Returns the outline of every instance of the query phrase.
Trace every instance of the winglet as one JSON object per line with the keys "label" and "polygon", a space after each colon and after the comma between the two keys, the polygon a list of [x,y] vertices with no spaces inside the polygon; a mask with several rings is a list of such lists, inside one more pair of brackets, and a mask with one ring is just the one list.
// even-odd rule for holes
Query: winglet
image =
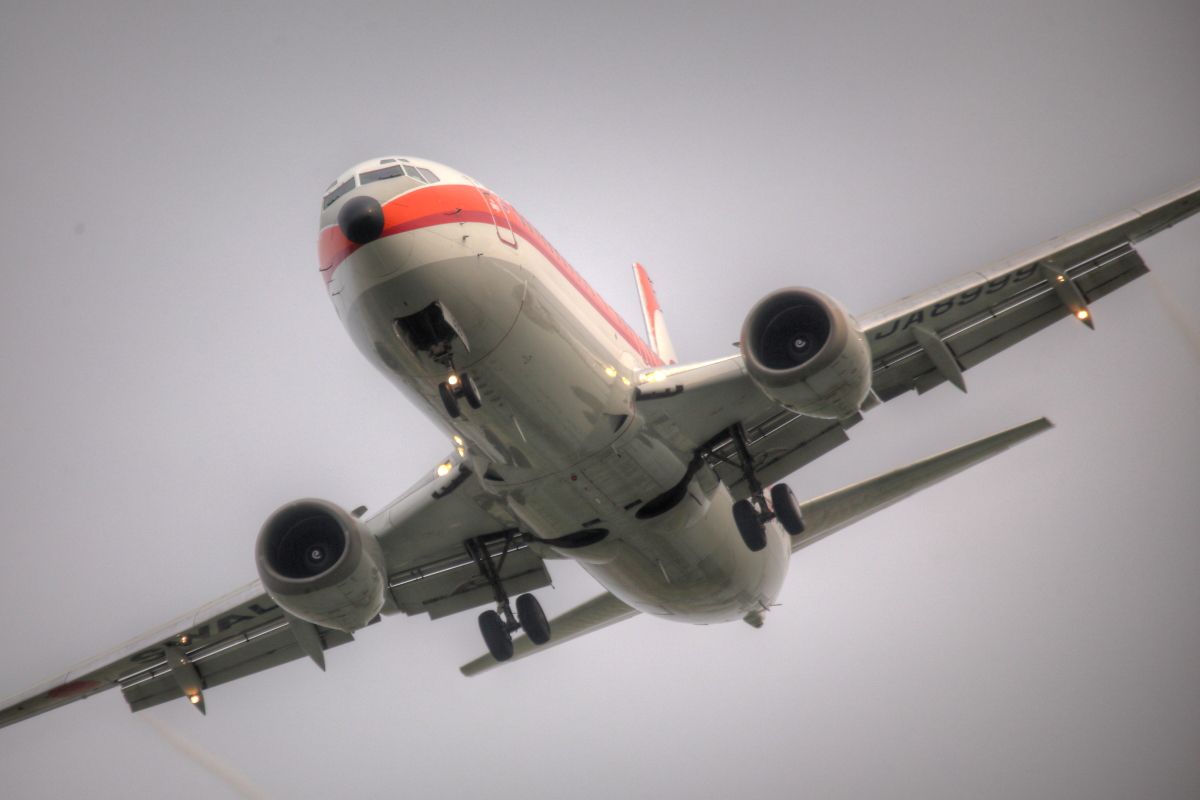
{"label": "winglet", "polygon": [[651,281],[645,269],[640,263],[634,262],[633,267],[646,330],[650,346],[666,365],[679,363],[668,333],[664,317]]}

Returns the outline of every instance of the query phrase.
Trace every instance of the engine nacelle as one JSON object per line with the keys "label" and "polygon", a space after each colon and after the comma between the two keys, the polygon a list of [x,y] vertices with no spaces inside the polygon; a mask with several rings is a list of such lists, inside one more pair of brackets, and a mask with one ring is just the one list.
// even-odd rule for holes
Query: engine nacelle
{"label": "engine nacelle", "polygon": [[384,602],[386,576],[381,548],[375,538],[359,522],[338,506],[322,500],[306,499],[286,504],[269,516],[256,541],[257,569],[266,591],[279,606],[294,616],[322,626],[350,632],[363,627],[380,612]]}
{"label": "engine nacelle", "polygon": [[871,388],[871,359],[869,346],[864,336],[848,313],[832,299],[811,289],[787,288],[770,293],[753,307],[743,324],[740,346],[746,368],[750,376],[765,394],[791,411],[811,417],[834,419],[849,416],[858,411]]}

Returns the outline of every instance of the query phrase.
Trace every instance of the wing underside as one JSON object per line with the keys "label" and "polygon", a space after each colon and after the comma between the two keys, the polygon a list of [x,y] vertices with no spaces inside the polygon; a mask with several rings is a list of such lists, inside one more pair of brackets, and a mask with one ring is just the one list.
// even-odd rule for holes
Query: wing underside
{"label": "wing underside", "polygon": [[769,401],[748,376],[740,355],[711,362],[656,369],[645,373],[638,395],[639,410],[676,448],[702,453],[738,500],[748,494],[744,469],[729,431],[735,424],[742,427],[754,469],[763,485],[776,482],[848,440],[848,429],[862,420],[861,413],[912,389],[922,393],[946,381],[966,391],[965,371],[1061,319],[1073,317],[1090,326],[1096,316],[1091,304],[1148,272],[1134,244],[1194,214],[1200,207],[1200,181],[1092,226],[1059,238],[856,318],[872,349],[872,390],[859,412],[841,420],[822,420],[794,414]]}
{"label": "wing underside", "polygon": [[963,372],[1059,320],[1073,316],[1091,328],[1095,317],[1092,302],[1118,289],[1149,271],[1133,245],[1149,236],[1175,224],[1200,210],[1200,182],[1089,227],[1059,238],[858,318],[870,343],[874,362],[873,391],[884,402],[914,388],[919,394],[947,381],[965,390]]}
{"label": "wing underside", "polygon": [[[116,686],[134,712],[186,696],[203,712],[207,689],[295,660],[309,658],[324,670],[326,650],[354,641],[352,634],[302,621],[285,612],[268,596],[257,580],[188,614],[179,617],[6,702],[0,708],[0,728]],[[366,523],[386,553],[388,591],[383,613],[425,614],[437,618],[493,602],[493,590],[464,544],[469,539],[492,559],[502,588],[513,595],[550,585],[550,577],[540,555],[486,508],[488,501],[473,474],[462,464],[449,474],[423,480]]]}

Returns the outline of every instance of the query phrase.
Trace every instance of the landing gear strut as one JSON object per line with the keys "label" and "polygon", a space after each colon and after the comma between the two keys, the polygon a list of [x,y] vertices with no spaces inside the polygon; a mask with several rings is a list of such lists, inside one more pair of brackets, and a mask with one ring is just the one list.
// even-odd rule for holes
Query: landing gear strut
{"label": "landing gear strut", "polygon": [[751,491],[750,497],[735,502],[732,510],[736,526],[747,548],[753,552],[761,551],[766,545],[766,522],[777,519],[789,535],[797,535],[805,529],[799,505],[787,484],[777,484],[771,488],[771,504],[767,503],[763,487],[757,476],[746,441],[744,429],[740,423],[730,428],[730,435],[736,449],[744,478]]}
{"label": "landing gear strut", "polygon": [[538,600],[531,594],[524,594],[517,597],[515,614],[500,576],[505,558],[513,541],[514,533],[509,532],[504,535],[504,547],[498,560],[494,561],[486,541],[481,539],[470,539],[465,542],[467,551],[492,589],[497,606],[496,610],[483,611],[478,618],[479,627],[490,654],[498,661],[506,661],[513,656],[512,634],[521,629],[533,644],[542,645],[549,641],[551,634],[549,624]]}

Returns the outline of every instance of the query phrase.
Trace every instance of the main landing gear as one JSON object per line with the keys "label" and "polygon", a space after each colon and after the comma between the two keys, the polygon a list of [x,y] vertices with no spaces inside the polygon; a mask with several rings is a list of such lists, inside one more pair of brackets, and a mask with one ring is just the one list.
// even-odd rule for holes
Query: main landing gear
{"label": "main landing gear", "polygon": [[446,411],[451,418],[458,418],[461,414],[459,398],[463,398],[472,409],[479,409],[482,405],[482,400],[473,378],[466,372],[460,374],[452,373],[448,380],[439,384],[438,391]]}
{"label": "main landing gear", "polygon": [[494,562],[486,542],[479,539],[466,540],[466,549],[491,587],[497,604],[497,609],[484,611],[478,618],[479,627],[490,654],[498,661],[506,661],[513,656],[513,633],[521,629],[533,644],[542,645],[549,641],[551,636],[549,623],[536,597],[531,594],[523,594],[516,598],[516,614],[499,576],[514,534],[508,532],[505,536],[505,547],[498,560]]}
{"label": "main landing gear", "polygon": [[732,509],[734,520],[740,535],[748,549],[755,553],[766,547],[766,523],[776,518],[790,536],[795,536],[803,532],[805,528],[799,504],[790,488],[785,484],[777,484],[770,489],[771,501],[768,506],[763,487],[757,476],[746,442],[744,428],[739,424],[732,427],[730,433],[736,449],[744,477],[751,491],[751,496],[734,503]]}

